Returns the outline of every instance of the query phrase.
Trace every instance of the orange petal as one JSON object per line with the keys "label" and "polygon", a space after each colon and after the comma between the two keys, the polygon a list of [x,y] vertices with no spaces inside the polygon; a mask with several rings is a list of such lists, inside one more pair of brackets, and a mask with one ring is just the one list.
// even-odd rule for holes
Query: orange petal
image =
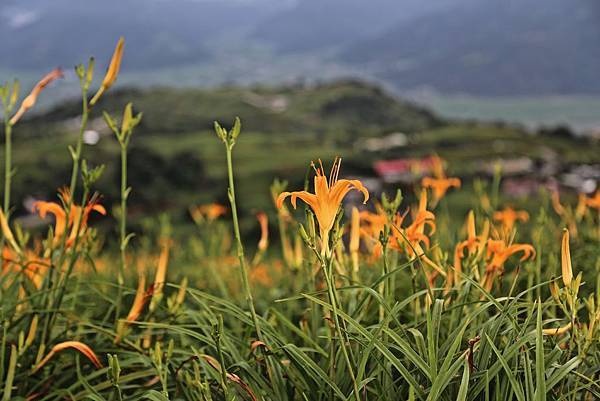
{"label": "orange petal", "polygon": [[355,253],[359,251],[360,243],[360,215],[359,210],[355,207],[353,207],[352,212],[351,226],[350,237],[350,241],[349,246],[350,252]]}
{"label": "orange petal", "polygon": [[99,369],[103,366],[99,359],[90,347],[83,343],[78,341],[67,341],[55,345],[52,349],[34,368],[32,372],[33,373],[37,372],[40,369],[57,353],[69,348],[74,348],[85,356]]}
{"label": "orange petal", "polygon": [[350,190],[354,189],[360,191],[363,195],[364,198],[363,203],[364,204],[368,201],[369,197],[369,193],[360,180],[353,180],[341,179],[336,182],[331,189],[330,194],[330,200],[334,203],[340,204],[343,198]]}

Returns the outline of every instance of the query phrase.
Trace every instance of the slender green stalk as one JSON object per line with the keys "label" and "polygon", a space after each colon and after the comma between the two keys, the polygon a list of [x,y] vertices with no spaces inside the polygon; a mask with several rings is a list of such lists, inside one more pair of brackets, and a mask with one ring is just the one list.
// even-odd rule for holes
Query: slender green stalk
{"label": "slender green stalk", "polygon": [[15,376],[17,364],[17,358],[18,354],[16,345],[12,344],[11,347],[9,363],[8,370],[6,377],[2,401],[8,401],[12,399],[11,397],[13,388],[13,383]]}
{"label": "slender green stalk", "polygon": [[258,338],[262,341],[262,333],[259,324],[255,308],[252,294],[249,282],[245,260],[243,244],[242,244],[237,211],[233,173],[232,152],[233,146],[226,145],[227,168],[229,188],[228,193],[231,207],[234,232],[236,243],[237,254],[239,261],[240,271],[242,282],[247,304],[250,311],[255,330]]}
{"label": "slender green stalk", "polygon": [[72,201],[75,192],[80,165],[81,161],[81,157],[83,145],[83,139],[84,133],[87,127],[89,116],[89,110],[90,112],[87,96],[87,88],[83,87],[82,90],[82,114],[80,127],[79,131],[78,138],[74,152],[72,152],[73,162],[70,184],[69,188]]}
{"label": "slender green stalk", "polygon": [[0,385],[4,379],[5,360],[5,356],[7,351],[7,337],[9,321],[3,319],[2,330],[2,338],[0,341],[0,346],[2,347],[0,350]]}
{"label": "slender green stalk", "polygon": [[11,185],[12,173],[12,126],[7,119],[5,122],[5,157],[4,180],[4,190],[3,211],[5,215],[8,218],[10,206]]}
{"label": "slender green stalk", "polygon": [[[228,195],[232,213],[232,217],[236,242],[237,255],[239,260],[240,273],[247,303],[258,340],[266,343],[261,330],[259,323],[249,282],[243,246],[239,226],[239,220],[237,210],[233,172],[232,151],[241,129],[241,124],[238,117],[232,130],[228,132],[223,129],[216,123],[215,127],[217,134],[222,140],[225,145],[229,188],[228,189]],[[267,373],[271,384],[276,392],[280,392],[280,386],[276,381],[273,373],[274,367],[271,359],[267,355],[266,362]],[[283,396],[280,393],[279,398]]]}
{"label": "slender green stalk", "polygon": [[[11,181],[12,175],[12,126],[7,117],[7,111],[6,107],[4,111],[5,135],[5,147],[4,188],[3,211],[7,219],[9,218],[10,204]],[[3,249],[5,240],[3,231],[0,237],[0,248]],[[0,258],[0,268],[2,268],[4,264],[4,258]]]}
{"label": "slender green stalk", "polygon": [[122,288],[124,284],[124,277],[126,270],[126,249],[127,233],[126,229],[127,211],[127,198],[128,194],[127,185],[127,145],[122,143],[121,148],[121,203],[120,236],[120,257],[121,257],[117,279],[118,283],[118,294],[116,308],[116,317],[118,320],[122,296]]}

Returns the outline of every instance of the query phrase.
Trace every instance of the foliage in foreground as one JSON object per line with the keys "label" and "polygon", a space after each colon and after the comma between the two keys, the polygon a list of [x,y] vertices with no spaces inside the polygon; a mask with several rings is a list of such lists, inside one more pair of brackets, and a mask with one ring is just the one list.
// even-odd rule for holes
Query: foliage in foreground
{"label": "foliage in foreground", "polygon": [[[600,278],[599,227],[600,197],[581,196],[577,208],[562,203],[557,193],[551,198],[558,220],[544,207],[527,227],[528,214],[508,208],[498,210],[497,180],[488,191],[482,185],[464,224],[445,208],[444,194],[461,182],[446,175],[443,161],[438,158],[431,177],[423,179],[416,206],[407,208],[401,196],[374,201],[360,181],[339,179],[341,162],[337,159],[328,175],[322,165],[315,165],[314,191],[285,192],[286,184],[276,181],[271,189],[276,209],[281,258],[270,250],[267,214],[258,213],[262,235],[251,258],[246,252],[240,238],[234,177],[233,152],[242,127],[238,119],[230,131],[216,124],[214,129],[225,148],[230,206],[208,205],[190,210],[198,226],[198,236],[174,240],[167,218],[161,218],[158,231],[136,239],[127,230],[127,149],[139,119],[127,105],[120,123],[106,113],[104,117],[121,147],[121,203],[113,209],[119,222],[119,257],[102,251],[101,240],[89,225],[89,216],[109,213],[93,190],[103,167],[91,168],[83,158],[82,137],[94,105],[116,80],[123,46],[121,41],[100,90],[88,101],[88,92],[93,76],[93,63],[76,68],[82,87],[83,110],[79,140],[72,149],[73,168],[70,182],[55,202],[36,202],[32,208],[43,217],[52,214],[55,220],[44,239],[33,238],[11,223],[11,132],[21,115],[31,108],[43,87],[61,75],[56,71],[39,84],[14,115],[18,89],[2,87],[6,141],[4,206],[0,216],[2,239],[0,386],[3,399],[76,399],[303,400],[370,399],[453,400],[590,400],[600,398],[599,371]],[[352,210],[350,222],[346,223],[341,201],[358,190],[367,207]],[[306,203],[305,213],[294,213],[286,204],[289,197],[294,208]],[[178,252],[180,269],[169,266]],[[231,212],[231,229],[221,215]],[[577,244],[573,266],[570,242]],[[157,265],[150,283],[148,265]]]}

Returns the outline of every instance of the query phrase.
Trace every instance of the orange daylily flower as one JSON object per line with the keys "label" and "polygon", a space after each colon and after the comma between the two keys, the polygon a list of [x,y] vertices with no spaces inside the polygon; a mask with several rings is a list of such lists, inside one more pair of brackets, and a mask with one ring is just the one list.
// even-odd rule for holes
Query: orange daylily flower
{"label": "orange daylily flower", "polygon": [[494,212],[493,216],[493,220],[501,222],[505,233],[510,232],[518,220],[525,222],[529,220],[529,214],[525,211],[517,211],[510,207],[507,207],[503,210]]}
{"label": "orange daylily flower", "polygon": [[578,202],[575,211],[575,215],[578,220],[582,219],[586,213],[588,205],[587,202],[587,198],[585,194],[583,193],[579,193],[578,198]]}
{"label": "orange daylily flower", "polygon": [[435,204],[444,197],[448,190],[452,187],[460,188],[461,182],[459,178],[438,178],[424,177],[421,182],[421,185],[425,188],[431,188],[433,192],[433,200]]}
{"label": "orange daylily flower", "polygon": [[[432,212],[427,210],[427,191],[423,187],[419,201],[419,206],[411,224],[405,228],[400,227],[406,215],[397,215],[394,223],[392,226],[392,239],[390,246],[398,250],[404,250],[410,258],[417,257],[426,264],[433,268],[438,273],[444,277],[447,276],[446,272],[436,263],[426,256],[422,244],[428,249],[430,245],[430,241],[429,237],[434,234],[436,229],[435,216]],[[425,232],[425,228],[429,228],[429,233]]]}
{"label": "orange daylily flower", "polygon": [[475,217],[473,210],[471,210],[468,215],[467,220],[467,239],[457,244],[455,248],[454,259],[454,268],[456,272],[457,279],[456,280],[457,284],[460,280],[460,275],[462,272],[462,260],[464,257],[464,250],[466,249],[469,255],[475,255],[481,253],[488,239],[489,233],[489,222],[486,220],[481,236],[476,234]]}
{"label": "orange daylily flower", "polygon": [[273,284],[273,280],[266,265],[264,263],[260,263],[252,268],[249,275],[249,278],[252,283],[256,283],[264,287],[271,287]]}
{"label": "orange daylily flower", "polygon": [[124,43],[124,38],[120,37],[114,52],[109,66],[107,72],[99,89],[90,102],[90,105],[94,105],[106,90],[108,90],[115,82],[119,74],[123,51]]}
{"label": "orange daylily flower", "polygon": [[115,343],[116,344],[120,343],[122,337],[127,326],[138,319],[143,311],[144,307],[151,298],[154,291],[154,286],[152,285],[146,289],[146,274],[143,265],[143,259],[138,259],[138,284],[133,302],[129,312],[124,321],[123,320],[119,321]]}
{"label": "orange daylily flower", "polygon": [[49,259],[39,257],[37,252],[35,250],[25,249],[21,254],[17,254],[14,250],[8,247],[4,247],[2,251],[2,257],[3,263],[2,270],[2,274],[6,274],[9,272],[23,273],[34,285],[39,290],[42,286],[43,280],[46,274],[49,269],[50,263]]}
{"label": "orange daylily flower", "polygon": [[578,202],[574,212],[570,206],[563,206],[560,202],[560,195],[558,191],[553,191],[551,195],[552,206],[555,211],[562,219],[568,227],[571,234],[575,237],[578,235],[577,223],[584,217],[587,210],[587,196],[581,192],[578,197]]}
{"label": "orange daylily flower", "polygon": [[596,209],[600,211],[600,190],[598,190],[593,197],[588,197],[586,200],[586,204],[588,207]]}
{"label": "orange daylily flower", "polygon": [[130,310],[126,318],[126,322],[132,322],[137,320],[141,314],[145,305],[152,296],[154,287],[152,285],[146,290],[146,275],[144,271],[140,267],[138,274],[138,286],[136,292],[135,297]]}
{"label": "orange daylily flower", "polygon": [[489,261],[481,284],[488,292],[491,291],[494,280],[496,277],[502,275],[504,270],[504,265],[509,257],[517,253],[523,253],[520,259],[520,262],[535,256],[535,249],[530,244],[513,244],[509,245],[503,240],[495,240],[489,239],[487,246],[487,253],[486,257]]}
{"label": "orange daylily flower", "polygon": [[269,240],[268,219],[267,213],[260,212],[256,214],[261,230],[261,236],[259,241],[258,246],[259,251],[263,252],[267,249]]}
{"label": "orange daylily flower", "polygon": [[50,263],[48,259],[38,257],[39,249],[28,249],[22,250],[17,243],[5,217],[4,213],[0,210],[0,226],[4,237],[8,244],[2,250],[2,275],[11,272],[22,273],[29,278],[36,288],[41,288],[42,282],[45,275],[49,268]]}
{"label": "orange daylily flower", "polygon": [[382,254],[382,246],[379,240],[380,233],[384,230],[385,226],[388,222],[388,218],[381,205],[377,203],[375,206],[376,210],[376,214],[368,211],[361,211],[359,214],[359,219],[361,223],[360,232],[361,236],[365,239],[365,244],[370,252],[374,260],[378,259]]}
{"label": "orange daylily flower", "polygon": [[38,201],[33,204],[33,211],[38,213],[41,218],[45,218],[49,212],[55,216],[55,223],[53,245],[59,244],[66,230],[70,228],[71,230],[67,238],[66,246],[71,246],[77,237],[83,236],[87,227],[87,223],[90,213],[94,211],[102,215],[106,215],[106,211],[104,207],[98,203],[98,196],[93,196],[84,207],[73,204],[71,200],[71,196],[67,188],[62,188],[59,192],[65,205],[71,204],[68,214],[64,205],[54,202]]}
{"label": "orange daylily flower", "polygon": [[421,182],[422,187],[427,188],[431,188],[433,192],[433,201],[436,205],[445,195],[449,188],[454,187],[458,188],[461,186],[461,182],[459,178],[452,177],[452,178],[447,177],[444,168],[444,161],[436,155],[431,157],[432,163],[432,169],[434,177],[424,177]]}
{"label": "orange daylily flower", "polygon": [[228,210],[225,206],[217,203],[212,203],[208,204],[202,205],[189,209],[193,219],[198,223],[206,220],[209,222],[215,221],[217,218],[226,214]]}
{"label": "orange daylily flower", "polygon": [[465,248],[470,256],[481,251],[487,240],[489,235],[489,225],[488,221],[485,222],[482,234],[478,236],[476,233],[475,220],[474,212],[471,210],[468,215],[467,220],[467,240],[460,242],[458,246],[462,255]]}
{"label": "orange daylily flower", "polygon": [[23,115],[23,114],[34,106],[41,91],[46,87],[52,82],[57,79],[63,77],[63,73],[61,69],[57,68],[52,71],[42,78],[34,87],[28,96],[21,103],[20,107],[10,120],[8,124],[13,125],[17,123]]}
{"label": "orange daylily flower", "polygon": [[432,168],[432,170],[434,177],[440,178],[444,178],[446,175],[445,176],[444,160],[437,155],[434,155],[430,157]]}
{"label": "orange daylily flower", "polygon": [[[555,190],[556,191],[552,191],[551,198],[553,208],[558,215],[562,217],[569,218],[573,215],[572,211],[563,206],[560,202],[560,196],[559,192]],[[578,222],[585,214],[587,210],[587,196],[583,193],[579,193],[577,207],[576,205],[574,216]]]}
{"label": "orange daylily flower", "polygon": [[551,198],[552,206],[555,211],[559,216],[563,216],[565,214],[565,210],[564,206],[560,203],[560,195],[558,191],[557,190],[553,190],[551,194]]}
{"label": "orange daylily flower", "polygon": [[365,204],[369,197],[369,192],[359,180],[338,179],[342,159],[338,158],[334,162],[328,179],[325,175],[322,164],[317,168],[312,164],[316,174],[314,181],[314,194],[305,191],[283,192],[278,196],[277,203],[278,208],[282,207],[284,201],[287,197],[291,197],[291,204],[295,209],[297,200],[299,198],[309,205],[315,214],[319,224],[320,234],[323,246],[322,251],[323,254],[329,254],[329,234],[333,226],[338,211],[344,197],[352,190],[357,190],[363,193]]}
{"label": "orange daylily flower", "polygon": [[40,369],[57,353],[69,348],[75,349],[81,353],[89,359],[94,365],[98,369],[102,368],[103,366],[99,359],[90,347],[83,343],[78,341],[67,341],[55,345],[52,349],[33,369],[31,373],[35,373]]}

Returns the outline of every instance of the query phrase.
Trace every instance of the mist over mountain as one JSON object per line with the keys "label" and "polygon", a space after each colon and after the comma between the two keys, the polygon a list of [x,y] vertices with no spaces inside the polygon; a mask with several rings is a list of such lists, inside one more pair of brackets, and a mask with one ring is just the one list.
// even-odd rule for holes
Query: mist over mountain
{"label": "mist over mountain", "polygon": [[348,47],[341,53],[341,58],[348,62],[361,65],[375,75],[392,82],[402,88],[426,86],[445,93],[459,92],[490,95],[572,93],[600,93],[600,81],[596,78],[600,67],[600,3],[593,0],[486,0],[461,5],[450,12],[435,12],[410,21],[399,22],[382,34]]}
{"label": "mist over mountain", "polygon": [[19,69],[38,69],[56,65],[71,66],[86,60],[90,55],[109,56],[119,36],[126,36],[127,46],[126,68],[143,70],[196,63],[210,62],[212,57],[211,50],[215,40],[222,35],[251,28],[268,15],[281,7],[278,2],[269,0],[247,1],[207,0],[203,1],[185,0],[103,0],[98,2],[67,0],[3,0],[0,10],[0,47],[8,57],[3,56],[0,67]]}
{"label": "mist over mountain", "polygon": [[69,68],[93,55],[103,60],[108,58],[119,35],[125,36],[127,44],[123,70],[126,74],[144,76],[135,83],[177,83],[183,76],[171,70],[184,68],[187,75],[210,80],[210,84],[227,83],[240,76],[243,82],[267,82],[299,77],[318,80],[327,77],[356,75],[385,82],[399,90],[428,90],[448,94],[501,95],[600,94],[600,81],[596,78],[600,67],[600,4],[595,0],[373,0],[106,0],[99,2],[68,0],[4,0],[0,5],[0,46],[4,55],[0,61],[0,71],[42,71],[57,65]]}
{"label": "mist over mountain", "polygon": [[458,4],[466,0],[431,0],[427,1],[413,0],[371,0],[367,2],[363,0],[303,0],[284,10],[271,16],[254,31],[252,36],[271,44],[275,50],[284,54],[296,52],[341,49],[355,42],[384,32],[389,27],[397,23],[405,22],[435,10],[448,9],[454,4]]}

